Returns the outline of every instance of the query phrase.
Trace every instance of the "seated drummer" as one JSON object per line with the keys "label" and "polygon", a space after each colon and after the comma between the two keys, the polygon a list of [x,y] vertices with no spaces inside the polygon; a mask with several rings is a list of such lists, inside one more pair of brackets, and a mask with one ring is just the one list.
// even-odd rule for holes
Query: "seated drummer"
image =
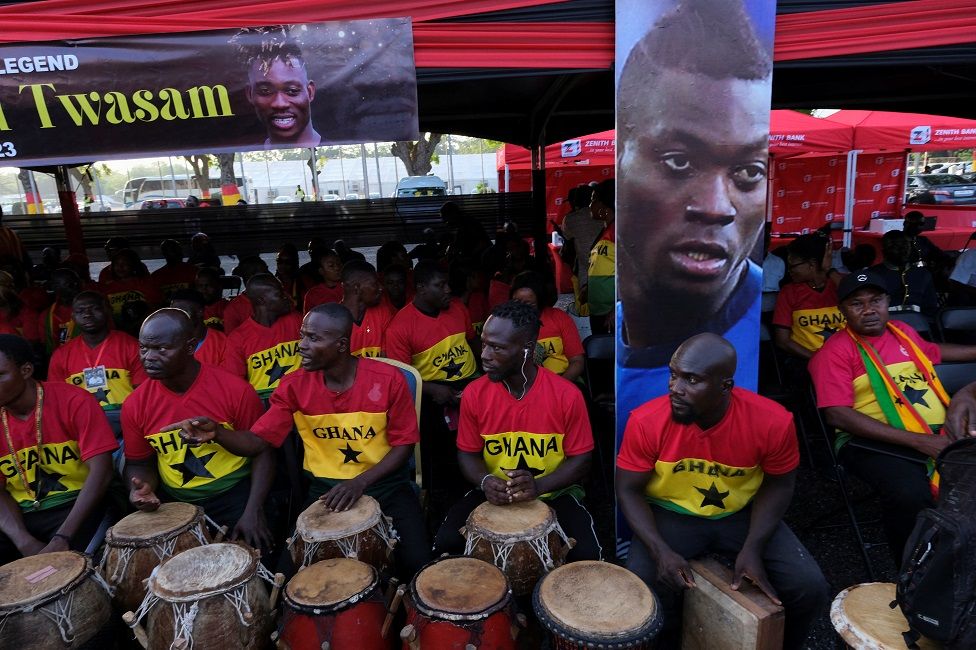
{"label": "seated drummer", "polygon": [[214,442],[190,449],[179,436],[177,422],[196,414],[204,414],[228,430],[250,428],[264,410],[255,391],[246,381],[212,365],[200,363],[194,356],[197,343],[190,318],[181,309],[165,308],[150,315],[141,328],[139,342],[141,360],[149,379],[133,392],[121,410],[126,460],[125,477],[130,486],[129,500],[137,509],[145,511],[155,510],[162,500],[188,502],[199,506],[219,525],[228,527],[231,539],[242,539],[262,551],[270,551],[272,543],[263,512],[263,506],[273,478],[273,459],[269,451],[258,455],[253,460],[236,455]]}
{"label": "seated drummer", "polygon": [[472,382],[465,390],[461,406],[458,435],[458,460],[464,477],[479,488],[469,492],[451,508],[435,537],[434,554],[463,552],[464,540],[459,532],[471,511],[485,501],[501,506],[540,498],[551,507],[565,533],[577,541],[566,561],[600,560],[602,551],[595,535],[592,518],[580,502],[584,492],[579,484],[589,472],[593,438],[582,393],[571,382],[536,364],[535,353],[540,325],[537,309],[521,302],[510,301],[494,307],[483,329],[481,358],[486,375]]}
{"label": "seated drummer", "polygon": [[3,334],[0,338],[0,424],[3,433],[0,445],[0,565],[24,556],[71,549],[84,552],[105,513],[104,497],[112,475],[111,454],[118,446],[104,414],[85,391],[59,381],[41,382],[33,378],[32,349],[27,341],[15,335]]}
{"label": "seated drummer", "polygon": [[348,308],[333,302],[313,307],[303,320],[298,347],[302,369],[285,377],[270,398],[269,410],[248,431],[234,432],[216,428],[208,417],[192,418],[181,423],[183,436],[192,443],[215,440],[237,454],[249,456],[264,452],[270,445],[281,446],[295,425],[304,445],[304,470],[310,484],[305,506],[318,499],[333,511],[346,511],[365,493],[377,500],[384,514],[391,517],[400,539],[393,552],[399,578],[409,581],[431,557],[420,506],[413,490],[407,465],[419,436],[414,401],[401,371],[380,361],[352,356],[349,349],[353,320]]}
{"label": "seated drummer", "polygon": [[784,648],[802,648],[810,627],[829,603],[828,586],[817,564],[782,519],[792,497],[799,458],[797,439],[791,414],[773,401],[732,385],[737,353],[726,340],[714,334],[701,334],[684,341],[670,360],[669,394],[645,403],[630,414],[617,460],[617,502],[634,533],[626,566],[649,584],[659,596],[664,611],[663,647],[676,647],[680,632],[680,604],[683,590],[696,586],[687,560],[711,552],[735,561],[733,590],[747,577],[775,602],[784,604],[786,612]]}

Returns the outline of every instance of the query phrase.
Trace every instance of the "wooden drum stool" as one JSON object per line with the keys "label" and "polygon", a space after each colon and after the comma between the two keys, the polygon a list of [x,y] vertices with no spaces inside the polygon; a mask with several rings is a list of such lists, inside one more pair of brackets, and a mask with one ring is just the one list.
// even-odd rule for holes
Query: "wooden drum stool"
{"label": "wooden drum stool", "polygon": [[[899,607],[892,609],[889,605],[895,598],[895,585],[891,583],[865,583],[850,587],[840,592],[833,601],[830,612],[830,619],[836,631],[848,646],[857,650],[904,650],[907,646],[901,634],[910,628]],[[920,650],[937,650],[941,648],[941,644],[922,638],[917,641]]]}

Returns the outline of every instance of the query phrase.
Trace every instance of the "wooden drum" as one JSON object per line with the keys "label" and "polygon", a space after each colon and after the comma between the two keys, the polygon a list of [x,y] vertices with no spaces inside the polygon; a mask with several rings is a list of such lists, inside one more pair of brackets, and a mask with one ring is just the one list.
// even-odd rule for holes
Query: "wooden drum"
{"label": "wooden drum", "polygon": [[371,565],[382,571],[389,565],[392,550],[396,543],[397,537],[390,518],[383,515],[377,501],[364,494],[348,511],[335,512],[327,508],[322,501],[317,500],[298,516],[294,535],[289,543],[292,559],[297,567],[305,567],[322,560],[339,557],[358,559]]}
{"label": "wooden drum", "polygon": [[[258,552],[248,547],[227,543],[218,543],[189,549],[162,562],[149,579],[147,596],[135,614],[127,613],[123,619],[135,630],[137,638],[150,650],[171,650],[175,648],[219,648],[223,650],[254,650],[267,647],[270,641],[272,607],[262,579],[272,582],[272,576],[260,565]],[[145,630],[138,623],[144,616],[146,620]]]}
{"label": "wooden drum", "polygon": [[30,648],[34,650],[48,650],[86,647],[110,621],[111,609],[108,587],[93,568],[88,558],[79,553],[69,551],[36,555],[20,559],[0,567],[0,648]]}
{"label": "wooden drum", "polygon": [[533,594],[533,607],[537,620],[551,635],[551,649],[558,650],[593,648],[622,648],[651,649],[663,623],[656,597],[640,578],[622,567],[600,561],[581,561],[568,564],[552,571],[539,582]]}
{"label": "wooden drum", "polygon": [[519,596],[530,594],[540,578],[548,572],[564,563],[567,554],[575,542],[567,537],[559,525],[552,509],[542,501],[535,500],[500,506],[484,502],[471,512],[462,531],[466,539],[465,554],[495,564],[506,574],[514,594]]}
{"label": "wooden drum", "polygon": [[369,650],[390,650],[393,646],[392,641],[383,638],[381,631],[387,612],[379,586],[379,577],[375,568],[358,560],[346,558],[332,558],[311,565],[299,571],[286,585],[283,595],[282,628],[279,645],[290,650],[321,650],[321,648]]}
{"label": "wooden drum", "polygon": [[435,561],[424,567],[411,582],[409,596],[406,600],[408,624],[401,633],[404,650],[465,650],[470,644],[481,650],[514,650],[516,633],[512,618],[511,593],[504,574],[496,567],[484,561],[467,557],[447,557]]}
{"label": "wooden drum", "polygon": [[180,502],[164,503],[154,512],[136,512],[125,517],[107,531],[105,539],[106,546],[100,567],[101,574],[113,589],[114,602],[123,611],[137,609],[146,594],[145,581],[161,561],[190,548],[208,544],[211,539],[204,523],[204,513],[198,506]]}
{"label": "wooden drum", "polygon": [[[895,598],[895,585],[891,583],[866,583],[847,588],[839,593],[833,601],[830,612],[830,619],[836,631],[847,645],[858,650],[904,650],[907,646],[901,634],[909,629],[907,622],[899,607],[892,609],[889,605]],[[939,643],[921,637],[916,643],[921,650],[937,650],[942,647]]]}

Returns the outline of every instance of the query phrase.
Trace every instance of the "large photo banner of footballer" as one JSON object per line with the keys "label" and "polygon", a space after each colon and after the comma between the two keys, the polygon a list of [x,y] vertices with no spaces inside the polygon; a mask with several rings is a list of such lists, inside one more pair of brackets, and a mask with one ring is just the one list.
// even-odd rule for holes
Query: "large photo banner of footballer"
{"label": "large photo banner of footballer", "polygon": [[[731,341],[738,355],[735,385],[755,390],[757,384],[761,287],[761,241],[766,210],[769,120],[775,0],[616,0],[616,118],[617,122],[616,253],[617,301],[614,323],[616,342],[616,424],[618,449],[632,409],[668,392],[669,362],[679,344],[694,334],[713,331]],[[630,533],[618,515],[618,551],[625,554]]]}
{"label": "large photo banner of footballer", "polygon": [[418,115],[412,27],[409,17],[260,27],[174,34],[103,38],[55,42],[0,45],[0,163],[19,166],[199,152],[215,153],[344,143],[417,139]]}

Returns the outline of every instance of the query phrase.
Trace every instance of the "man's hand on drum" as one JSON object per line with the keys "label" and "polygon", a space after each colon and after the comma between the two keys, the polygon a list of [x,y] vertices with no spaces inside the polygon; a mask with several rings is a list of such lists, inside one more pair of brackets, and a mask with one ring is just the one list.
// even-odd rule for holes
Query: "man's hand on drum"
{"label": "man's hand on drum", "polygon": [[507,482],[493,475],[490,475],[483,479],[482,485],[485,496],[488,502],[494,505],[506,505],[512,502],[507,490]]}
{"label": "man's hand on drum", "polygon": [[[45,543],[26,533],[23,542],[18,543],[17,547],[19,552],[25,557],[39,554],[39,553],[44,552],[47,547]],[[55,538],[56,540],[61,538]]]}
{"label": "man's hand on drum", "polygon": [[54,537],[44,546],[38,552],[38,554],[67,551],[70,549],[69,542],[62,537]]}
{"label": "man's hand on drum", "polygon": [[139,510],[145,512],[151,512],[157,510],[161,504],[159,499],[149,485],[137,478],[133,477],[131,481],[129,496],[130,503]]}
{"label": "man's hand on drum", "polygon": [[197,446],[214,440],[218,425],[212,419],[202,416],[183,420],[166,426],[160,429],[163,431],[171,431],[178,428],[180,438],[189,446]]}
{"label": "man's hand on drum", "polygon": [[690,565],[684,557],[665,546],[657,550],[654,554],[656,560],[658,575],[658,579],[662,581],[673,590],[679,592],[696,586],[694,577]]}
{"label": "man's hand on drum", "polygon": [[505,472],[509,479],[506,483],[506,491],[509,497],[509,503],[514,503],[532,500],[538,497],[538,491],[534,476],[527,470],[506,470]]}
{"label": "man's hand on drum", "polygon": [[730,588],[738,590],[743,578],[748,579],[762,591],[777,605],[782,604],[773,588],[769,582],[762,560],[761,555],[758,551],[743,547],[735,560],[734,577]]}
{"label": "man's hand on drum", "polygon": [[231,534],[231,540],[243,539],[248,544],[264,554],[271,551],[274,544],[272,536],[263,513],[259,507],[253,510],[246,509],[236,524]]}
{"label": "man's hand on drum", "polygon": [[338,512],[345,511],[352,507],[359,499],[362,495],[365,489],[365,484],[357,477],[355,478],[346,480],[339,483],[319,498],[330,510]]}

